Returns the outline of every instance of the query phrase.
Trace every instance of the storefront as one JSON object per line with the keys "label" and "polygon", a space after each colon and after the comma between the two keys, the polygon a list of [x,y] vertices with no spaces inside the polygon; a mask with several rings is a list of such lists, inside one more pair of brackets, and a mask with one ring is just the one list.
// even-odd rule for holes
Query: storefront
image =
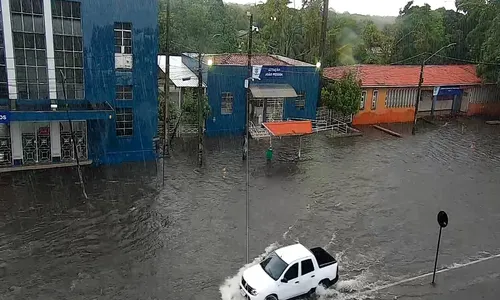
{"label": "storefront", "polygon": [[0,111],[0,171],[20,169],[33,166],[43,168],[76,163],[77,159],[83,164],[92,164],[92,158],[89,154],[89,125],[99,121],[112,122],[116,116],[110,106],[94,110],[78,111],[74,110],[69,112],[63,111]]}

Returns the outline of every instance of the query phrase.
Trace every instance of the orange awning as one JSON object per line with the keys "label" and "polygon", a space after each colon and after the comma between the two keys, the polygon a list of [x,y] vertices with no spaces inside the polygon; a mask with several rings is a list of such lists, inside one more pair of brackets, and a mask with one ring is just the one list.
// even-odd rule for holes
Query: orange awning
{"label": "orange awning", "polygon": [[264,127],[274,136],[291,136],[311,134],[312,132],[312,121],[284,121],[282,122],[269,122],[263,123]]}

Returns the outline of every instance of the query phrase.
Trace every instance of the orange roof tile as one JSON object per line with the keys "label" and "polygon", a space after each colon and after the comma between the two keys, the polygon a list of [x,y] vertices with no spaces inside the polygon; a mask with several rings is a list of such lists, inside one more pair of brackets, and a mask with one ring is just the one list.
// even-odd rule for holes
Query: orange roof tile
{"label": "orange roof tile", "polygon": [[[362,82],[362,86],[369,87],[387,86],[388,87],[399,87],[418,86],[420,71],[420,65],[357,65],[353,66],[346,66],[325,68],[324,72],[324,76],[329,79],[340,79],[346,71],[353,71]],[[465,85],[478,85],[482,83],[481,79],[476,74],[476,67],[473,65],[429,65],[424,67],[424,86],[442,86]]]}
{"label": "orange roof tile", "polygon": [[312,133],[312,121],[284,121],[282,122],[269,122],[263,123],[264,127],[274,136],[292,136],[310,134]]}

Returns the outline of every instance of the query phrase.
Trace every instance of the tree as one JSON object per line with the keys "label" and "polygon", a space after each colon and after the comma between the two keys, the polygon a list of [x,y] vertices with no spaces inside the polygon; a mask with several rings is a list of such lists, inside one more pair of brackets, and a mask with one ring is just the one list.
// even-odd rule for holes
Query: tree
{"label": "tree", "polygon": [[467,33],[467,42],[470,49],[470,57],[479,62],[478,69],[478,74],[483,77],[486,81],[495,82],[500,85],[500,3],[497,1],[473,0],[457,0],[456,5],[458,10],[465,15],[466,23],[471,30]]}
{"label": "tree", "polygon": [[361,83],[353,72],[346,72],[342,78],[333,82],[327,83],[321,92],[321,100],[323,105],[345,116],[356,114],[360,108],[362,94]]}
{"label": "tree", "polygon": [[411,1],[401,10],[394,26],[395,40],[392,51],[392,62],[402,61],[412,57],[417,57],[412,61],[406,61],[407,64],[413,64],[421,62],[422,58],[416,56],[428,53],[433,53],[448,43],[445,32],[444,18],[441,12],[436,10],[432,10],[428,4],[421,6],[413,6],[413,1]]}
{"label": "tree", "polygon": [[[194,89],[187,89],[184,94],[183,102],[181,108],[182,112],[182,121],[188,124],[198,124],[198,102],[197,91]],[[208,98],[205,94],[202,99],[201,109],[202,122],[208,118],[210,114],[210,106],[208,102]]]}

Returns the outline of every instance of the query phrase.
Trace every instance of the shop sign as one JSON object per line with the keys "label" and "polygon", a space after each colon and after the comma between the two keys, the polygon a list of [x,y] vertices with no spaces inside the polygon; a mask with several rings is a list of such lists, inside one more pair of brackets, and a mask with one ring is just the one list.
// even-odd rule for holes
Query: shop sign
{"label": "shop sign", "polygon": [[286,72],[284,67],[276,66],[253,66],[252,71],[252,77],[253,79],[257,79],[259,80],[265,78],[283,78],[285,73]]}
{"label": "shop sign", "polygon": [[0,124],[8,124],[10,121],[10,112],[6,111],[0,111]]}

